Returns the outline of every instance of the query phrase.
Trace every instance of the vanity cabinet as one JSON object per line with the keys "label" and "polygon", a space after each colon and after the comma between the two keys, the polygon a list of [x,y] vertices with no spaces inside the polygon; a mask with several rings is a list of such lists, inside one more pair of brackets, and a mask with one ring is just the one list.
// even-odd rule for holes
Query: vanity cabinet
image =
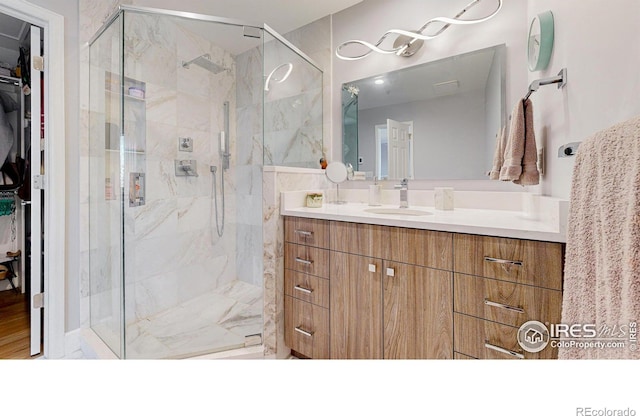
{"label": "vanity cabinet", "polygon": [[535,320],[544,323],[559,323],[561,318],[562,292],[562,276],[564,252],[564,244],[462,234],[455,234],[453,238],[454,244],[454,335],[456,356],[463,355],[473,358],[557,358],[557,350],[549,346],[538,353],[530,353],[523,350],[517,342],[517,333],[520,326],[527,321]]}
{"label": "vanity cabinet", "polygon": [[560,322],[562,295],[563,244],[334,221],[285,217],[285,341],[292,350],[307,357],[345,359],[420,358],[455,359],[488,358],[555,358],[557,351],[549,347],[535,355],[521,350],[516,337],[519,326],[528,321]]}
{"label": "vanity cabinet", "polygon": [[285,245],[284,249],[285,259],[285,297],[284,301],[285,323],[285,343],[295,352],[309,358],[329,358],[329,259],[328,242],[329,222],[309,219],[285,217]]}

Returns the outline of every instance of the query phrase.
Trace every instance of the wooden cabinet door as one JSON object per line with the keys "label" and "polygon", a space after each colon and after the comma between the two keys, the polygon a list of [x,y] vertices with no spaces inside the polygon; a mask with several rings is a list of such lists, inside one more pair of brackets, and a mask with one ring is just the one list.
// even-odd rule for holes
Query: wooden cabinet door
{"label": "wooden cabinet door", "polygon": [[393,262],[385,261],[383,267],[384,328],[383,332],[384,346],[384,358],[397,359],[451,359],[453,354],[453,308],[452,273],[445,271]]}
{"label": "wooden cabinet door", "polygon": [[381,272],[382,264],[381,260],[338,252],[331,252],[330,313],[330,346],[331,358],[340,359],[354,358],[369,359],[382,359],[382,277]]}

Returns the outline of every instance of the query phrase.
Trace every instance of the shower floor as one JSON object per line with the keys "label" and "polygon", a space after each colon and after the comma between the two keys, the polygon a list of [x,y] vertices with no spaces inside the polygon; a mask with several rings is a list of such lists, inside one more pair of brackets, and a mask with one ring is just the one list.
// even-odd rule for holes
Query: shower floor
{"label": "shower floor", "polygon": [[243,347],[245,346],[245,335],[262,334],[263,326],[263,293],[262,288],[241,281],[235,280],[226,285],[192,299],[160,313],[128,325],[126,330],[127,338],[127,359],[136,359],[183,358]]}

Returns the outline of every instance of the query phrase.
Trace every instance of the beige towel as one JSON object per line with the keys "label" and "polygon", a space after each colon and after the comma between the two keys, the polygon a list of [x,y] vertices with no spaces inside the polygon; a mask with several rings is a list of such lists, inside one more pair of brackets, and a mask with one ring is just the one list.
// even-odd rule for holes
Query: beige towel
{"label": "beige towel", "polygon": [[[562,323],[569,324],[595,324],[598,332],[606,326],[613,330],[611,335],[602,334],[602,338],[612,338],[622,330],[626,332],[628,340],[629,324],[633,321],[640,323],[640,116],[602,131],[581,143],[577,153],[573,172],[566,251]],[[588,349],[572,348],[560,348],[558,358],[613,358],[624,359],[631,358],[640,359],[640,352],[630,350],[628,341],[624,348]]]}
{"label": "beige towel", "polygon": [[509,135],[505,146],[504,161],[500,174],[500,180],[505,181],[510,181],[522,185],[537,185],[539,182],[539,173],[537,167],[537,150],[533,122],[533,105],[528,98],[526,101],[520,100],[516,105],[512,113]]}
{"label": "beige towel", "polygon": [[491,170],[489,174],[491,180],[500,180],[500,171],[503,165],[504,159],[504,154],[506,143],[506,126],[503,126],[497,136],[496,141],[496,145],[493,160],[493,165]]}

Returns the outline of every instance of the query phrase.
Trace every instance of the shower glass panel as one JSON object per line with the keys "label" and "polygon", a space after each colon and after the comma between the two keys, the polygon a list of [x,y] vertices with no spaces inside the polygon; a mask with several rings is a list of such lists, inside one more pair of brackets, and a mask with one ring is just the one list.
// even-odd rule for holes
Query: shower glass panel
{"label": "shower glass panel", "polygon": [[356,89],[343,88],[341,92],[342,96],[342,103],[347,103],[342,105],[343,133],[343,161],[345,164],[350,163],[353,167],[358,166],[358,95]]}
{"label": "shower glass panel", "polygon": [[265,36],[264,49],[264,71],[265,75],[264,96],[264,164],[269,165],[313,168],[319,168],[319,161],[323,154],[323,72],[300,55],[284,39],[266,32]]}
{"label": "shower glass panel", "polygon": [[123,198],[120,185],[120,163],[122,104],[122,16],[119,16],[90,47],[90,54],[89,123],[90,127],[89,156],[89,236],[90,252],[89,256],[90,276],[90,324],[93,329],[113,351],[117,356],[122,356],[124,348],[123,307]]}
{"label": "shower glass panel", "polygon": [[264,29],[214,18],[123,6],[117,18],[90,44],[91,64],[91,153],[90,165],[91,235],[91,327],[120,358],[181,358],[260,344],[264,330],[263,311],[262,164],[263,159]]}

